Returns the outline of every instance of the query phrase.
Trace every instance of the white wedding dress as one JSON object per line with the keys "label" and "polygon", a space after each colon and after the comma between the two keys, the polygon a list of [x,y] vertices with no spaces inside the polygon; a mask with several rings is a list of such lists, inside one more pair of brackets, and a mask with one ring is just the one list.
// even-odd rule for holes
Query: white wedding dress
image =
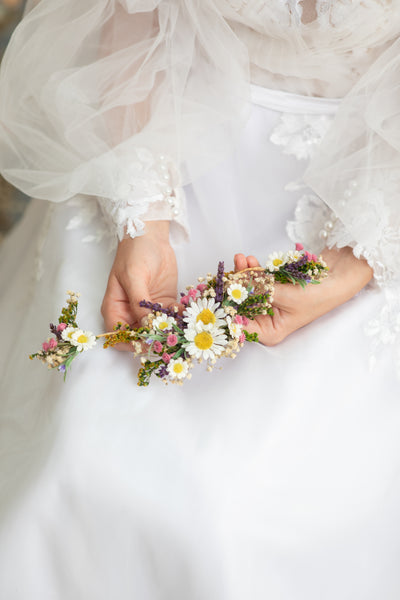
{"label": "white wedding dress", "polygon": [[[8,600],[374,600],[397,600],[400,596],[400,386],[396,370],[400,297],[398,280],[400,149],[398,94],[400,81],[399,2],[316,2],[307,16],[299,2],[223,1],[211,2],[131,0],[42,0],[29,8],[9,47],[0,74],[0,166],[4,176],[35,198],[0,250],[0,298],[2,345],[0,364],[0,599]],[[81,293],[78,324],[99,333],[104,325],[99,311],[113,257],[116,230],[139,234],[145,220],[161,217],[173,219],[181,289],[224,261],[229,270],[234,252],[254,253],[262,262],[271,251],[290,249],[295,239],[318,251],[326,244],[351,245],[374,266],[377,280],[351,300],[271,348],[249,343],[235,360],[223,360],[211,374],[198,366],[182,387],[155,381],[147,388],[136,387],[137,362],[130,355],[97,347],[78,358],[66,380],[27,358],[48,335],[48,323],[57,319],[69,288]],[[119,34],[98,45],[100,27],[118,22]],[[244,43],[248,50],[252,85],[247,88]],[[147,44],[158,13],[159,32]],[[148,109],[146,87],[157,89]],[[190,243],[178,244],[188,225]],[[146,15],[151,15],[152,26],[146,30]],[[111,52],[110,39],[121,46]],[[322,51],[311,49],[314,38]]]}

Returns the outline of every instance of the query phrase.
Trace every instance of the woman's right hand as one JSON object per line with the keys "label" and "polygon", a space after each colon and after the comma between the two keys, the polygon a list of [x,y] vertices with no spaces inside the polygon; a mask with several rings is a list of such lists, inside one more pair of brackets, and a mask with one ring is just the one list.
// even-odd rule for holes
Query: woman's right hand
{"label": "woman's right hand", "polygon": [[[151,221],[146,223],[146,234],[135,238],[126,238],[119,243],[115,259],[110,274],[101,310],[107,331],[111,331],[118,321],[136,327],[141,326],[141,320],[150,311],[139,306],[140,300],[149,300],[155,303],[160,303],[166,308],[177,304],[177,266],[175,254],[169,242],[169,221]],[[127,346],[121,344],[116,348],[130,350]]]}

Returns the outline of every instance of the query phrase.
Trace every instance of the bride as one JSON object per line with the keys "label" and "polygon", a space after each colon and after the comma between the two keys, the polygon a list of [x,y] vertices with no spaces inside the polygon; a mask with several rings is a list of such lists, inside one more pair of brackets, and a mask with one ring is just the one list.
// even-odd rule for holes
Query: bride
{"label": "bride", "polygon": [[[399,599],[400,403],[400,296],[398,259],[400,238],[400,83],[400,3],[396,0],[67,0],[28,0],[24,18],[9,43],[0,72],[0,170],[5,178],[33,198],[22,220],[2,245],[0,266],[2,330],[0,425],[0,597],[9,600],[125,600],[242,600]],[[129,354],[98,348],[80,357],[66,380],[27,360],[60,312],[67,288],[81,292],[78,324],[97,333],[110,330],[117,321],[139,324],[146,311],[138,305],[143,298],[171,305],[181,290],[224,260],[227,269],[263,264],[272,251],[289,250],[296,241],[324,256],[331,272],[320,286],[276,286],[273,317],[259,317],[250,325],[263,343],[246,346],[237,358],[210,373],[199,367],[182,387],[154,382],[144,390],[136,387],[137,362]]]}

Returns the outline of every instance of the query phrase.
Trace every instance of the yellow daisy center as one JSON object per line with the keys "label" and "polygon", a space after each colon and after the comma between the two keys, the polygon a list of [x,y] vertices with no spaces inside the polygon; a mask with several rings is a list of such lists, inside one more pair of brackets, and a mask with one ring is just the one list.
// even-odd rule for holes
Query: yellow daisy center
{"label": "yellow daisy center", "polygon": [[182,372],[183,370],[183,365],[180,363],[175,363],[173,367],[173,369],[174,373],[178,374]]}
{"label": "yellow daisy center", "polygon": [[70,339],[72,339],[72,336],[74,332],[74,330],[73,330],[71,331],[67,334],[67,337]]}
{"label": "yellow daisy center", "polygon": [[242,293],[240,289],[234,289],[233,288],[232,293],[233,298],[238,299],[240,299],[242,295]]}
{"label": "yellow daisy center", "polygon": [[211,324],[215,324],[216,320],[215,314],[209,309],[207,308],[201,311],[198,315],[196,319],[196,322],[201,321],[206,325]]}
{"label": "yellow daisy center", "polygon": [[86,335],[82,334],[77,338],[78,343],[83,344],[87,343],[88,341],[88,337]]}
{"label": "yellow daisy center", "polygon": [[168,322],[166,321],[162,322],[158,325],[158,327],[161,331],[162,330],[166,329],[168,326]]}
{"label": "yellow daisy center", "polygon": [[200,332],[195,336],[194,341],[195,345],[201,350],[206,350],[210,348],[212,346],[213,342],[213,338],[211,334],[207,332]]}
{"label": "yellow daisy center", "polygon": [[277,258],[276,257],[273,261],[273,265],[276,266],[281,266],[279,265],[283,264],[283,261],[281,259]]}

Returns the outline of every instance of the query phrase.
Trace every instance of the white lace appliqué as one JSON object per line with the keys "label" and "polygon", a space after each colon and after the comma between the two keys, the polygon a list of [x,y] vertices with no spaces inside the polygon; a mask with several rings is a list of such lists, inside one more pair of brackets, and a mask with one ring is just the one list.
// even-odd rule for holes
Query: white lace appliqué
{"label": "white lace appliqu\u00e9", "polygon": [[98,197],[99,202],[106,217],[110,220],[120,240],[126,235],[133,237],[144,233],[145,221],[159,219],[174,220],[186,231],[184,203],[184,196],[180,184],[180,176],[173,162],[168,156],[160,155],[156,157],[152,152],[144,148],[137,148],[135,160],[125,161],[121,160],[116,171],[113,175],[114,179],[111,197]]}
{"label": "white lace appliqu\u00e9", "polygon": [[[367,325],[365,331],[371,339],[370,355],[371,359],[371,368],[377,362],[385,347],[391,347],[397,372],[400,378],[400,282],[391,266],[397,265],[400,240],[400,223],[391,214],[386,202],[388,198],[398,197],[399,193],[398,173],[391,177],[386,174],[377,186],[366,189],[355,179],[351,179],[334,211],[329,207],[315,194],[308,190],[297,203],[293,221],[288,222],[287,231],[289,238],[294,242],[301,242],[317,255],[326,247],[352,247],[354,255],[358,258],[365,258],[373,270],[375,282],[384,288],[385,302],[379,312]],[[333,116],[313,115],[282,114],[279,122],[270,137],[271,141],[280,146],[285,154],[294,156],[301,161],[311,158],[327,132],[333,120]],[[287,189],[299,190],[303,186],[296,182],[287,185]]]}
{"label": "white lace appliqu\u00e9", "polygon": [[274,128],[270,138],[271,142],[281,147],[284,154],[295,156],[299,160],[311,158],[332,124],[333,116],[323,115],[308,115],[285,113],[281,115],[279,122]]}

